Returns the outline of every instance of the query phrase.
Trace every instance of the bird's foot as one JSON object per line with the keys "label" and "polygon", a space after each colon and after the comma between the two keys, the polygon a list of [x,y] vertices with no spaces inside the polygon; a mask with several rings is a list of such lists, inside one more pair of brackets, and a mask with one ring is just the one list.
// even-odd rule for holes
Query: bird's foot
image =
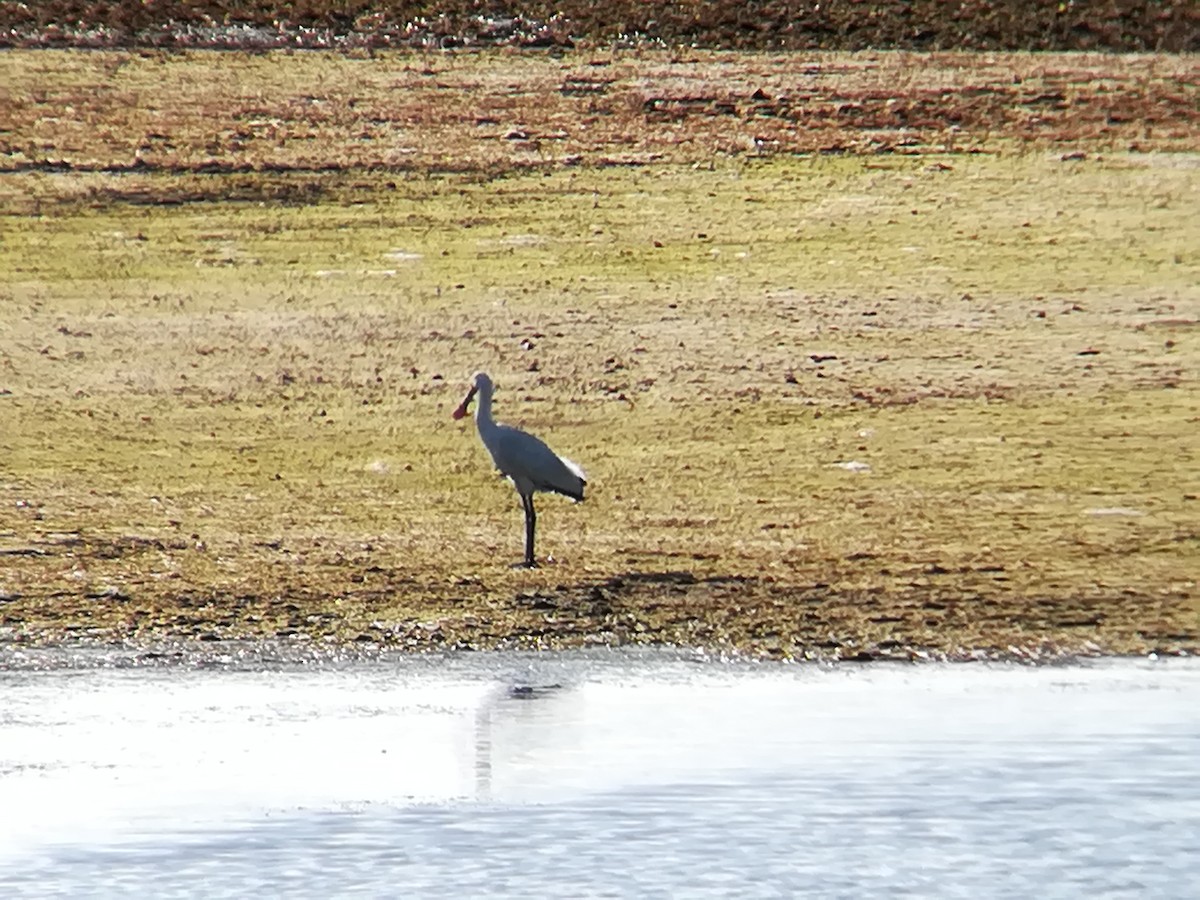
{"label": "bird's foot", "polygon": [[528,559],[521,562],[512,564],[512,568],[517,569],[532,569],[540,567],[538,563],[535,559]]}

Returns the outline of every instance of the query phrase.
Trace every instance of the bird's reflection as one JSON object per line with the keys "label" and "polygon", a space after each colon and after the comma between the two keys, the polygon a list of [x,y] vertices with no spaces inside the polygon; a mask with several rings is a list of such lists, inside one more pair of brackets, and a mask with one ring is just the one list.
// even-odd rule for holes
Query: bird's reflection
{"label": "bird's reflection", "polygon": [[[502,792],[506,799],[514,799],[511,793],[523,794],[534,787],[525,776],[537,774],[539,768],[552,763],[564,740],[572,741],[576,730],[568,727],[572,717],[570,700],[577,692],[559,683],[539,684],[521,684],[499,685],[487,694],[475,710],[474,733],[474,760],[475,794],[477,800],[494,800]],[[505,776],[499,790],[497,784],[497,770],[502,770]]]}

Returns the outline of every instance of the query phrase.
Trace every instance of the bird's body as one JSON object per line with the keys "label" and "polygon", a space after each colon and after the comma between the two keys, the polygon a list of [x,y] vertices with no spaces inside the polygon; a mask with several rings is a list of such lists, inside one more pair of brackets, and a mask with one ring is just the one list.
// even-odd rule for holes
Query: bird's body
{"label": "bird's body", "polygon": [[552,492],[562,494],[578,502],[583,500],[586,477],[578,465],[557,455],[540,439],[519,429],[496,422],[492,414],[493,382],[484,372],[474,376],[470,390],[452,414],[455,419],[463,418],[472,399],[477,399],[475,418],[478,434],[498,470],[509,479],[522,499],[526,519],[525,567],[535,567],[534,542],[536,519],[532,497],[535,492]]}

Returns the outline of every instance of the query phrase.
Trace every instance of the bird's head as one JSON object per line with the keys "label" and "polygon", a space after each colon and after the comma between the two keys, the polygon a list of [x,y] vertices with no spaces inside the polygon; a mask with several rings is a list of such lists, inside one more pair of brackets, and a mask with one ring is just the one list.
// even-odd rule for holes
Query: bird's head
{"label": "bird's head", "polygon": [[493,387],[490,377],[485,373],[477,371],[472,378],[470,388],[458,407],[453,411],[452,416],[456,421],[467,415],[469,406],[477,393],[483,393],[485,397],[490,397]]}

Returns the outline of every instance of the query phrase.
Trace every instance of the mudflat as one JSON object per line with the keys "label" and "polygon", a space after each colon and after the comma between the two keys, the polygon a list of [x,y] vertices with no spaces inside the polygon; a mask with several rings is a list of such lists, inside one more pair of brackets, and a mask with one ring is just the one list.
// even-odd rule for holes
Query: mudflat
{"label": "mudflat", "polygon": [[[0,57],[0,238],[0,641],[23,644],[261,640],[420,649],[668,644],[795,658],[1049,658],[1068,654],[1200,652],[1197,329],[1200,324],[1200,65],[1193,56],[985,53],[738,53],[597,49],[553,53],[205,53],[10,51]],[[492,471],[470,423],[449,418],[476,368],[497,381],[496,416],[534,431],[589,472],[585,504],[538,497],[540,569],[510,570],[522,551],[520,500]]]}

